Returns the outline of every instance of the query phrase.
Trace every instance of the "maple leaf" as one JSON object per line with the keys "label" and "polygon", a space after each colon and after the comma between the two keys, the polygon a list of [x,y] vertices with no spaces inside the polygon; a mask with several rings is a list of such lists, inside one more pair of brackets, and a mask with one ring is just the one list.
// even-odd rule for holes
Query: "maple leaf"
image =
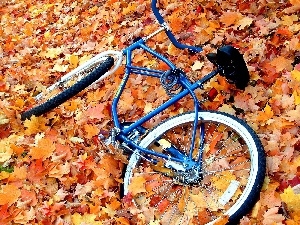
{"label": "maple leaf", "polygon": [[58,57],[63,51],[64,50],[60,47],[56,47],[58,48],[48,48],[46,52],[44,52],[40,53],[41,56],[45,56],[44,57],[53,59]]}
{"label": "maple leaf", "polygon": [[10,176],[10,173],[5,171],[1,171],[0,174],[0,181],[6,179]]}
{"label": "maple leaf", "polygon": [[69,66],[70,65],[63,65],[60,63],[56,63],[58,64],[55,64],[53,68],[50,70],[53,72],[66,72]]}
{"label": "maple leaf", "polygon": [[82,215],[78,214],[80,213],[76,213],[71,216],[72,222],[75,225],[84,225],[82,224],[89,225],[101,225],[103,224],[99,221],[95,221],[95,220],[97,216],[98,215],[92,214],[88,214],[86,213]]}
{"label": "maple leaf", "polygon": [[35,161],[32,161],[30,165],[28,170],[27,177],[30,181],[37,182],[43,177],[45,172],[46,172],[44,166],[43,167],[43,162],[42,158],[39,159]]}
{"label": "maple leaf", "polygon": [[35,216],[36,211],[35,213],[35,208],[31,206],[29,210],[20,211],[22,212],[18,214],[14,217],[13,221],[18,224],[26,224],[33,220],[34,218],[35,220],[36,214]]}
{"label": "maple leaf", "polygon": [[131,192],[133,196],[138,195],[136,194],[141,193],[146,192],[145,185],[146,180],[145,179],[143,176],[136,176],[131,179],[131,183],[130,183],[128,188],[130,192]]}
{"label": "maple leaf", "polygon": [[274,223],[278,224],[276,223],[282,224],[282,221],[285,219],[283,215],[279,214],[278,213],[279,207],[275,207],[271,208],[267,211],[264,213],[263,218],[264,218],[262,222],[263,222],[263,225],[273,225]]}
{"label": "maple leaf", "polygon": [[5,205],[0,206],[0,225],[4,225],[9,224],[9,218],[11,215],[8,210],[8,204],[3,204]]}
{"label": "maple leaf", "polygon": [[244,17],[238,21],[236,25],[238,28],[238,29],[242,29],[241,30],[248,26],[249,26],[253,23],[254,19],[249,17]]}
{"label": "maple leaf", "polygon": [[70,65],[72,68],[76,68],[78,65],[79,61],[79,57],[76,55],[70,55],[69,57],[69,61]]}
{"label": "maple leaf", "polygon": [[293,188],[289,186],[290,187],[286,188],[282,194],[280,194],[281,200],[286,203],[287,206],[289,210],[300,213],[300,194],[295,194]]}
{"label": "maple leaf", "polygon": [[300,6],[300,0],[289,0],[292,5],[296,6]]}
{"label": "maple leaf", "polygon": [[92,119],[96,119],[101,120],[106,116],[103,113],[103,112],[105,105],[104,103],[100,103],[95,106],[91,107],[88,108],[86,112],[86,115]]}
{"label": "maple leaf", "polygon": [[8,184],[6,185],[1,185],[0,188],[0,205],[5,205],[7,204],[9,206],[16,202],[19,197],[20,197],[21,193],[21,192],[17,186]]}
{"label": "maple leaf", "polygon": [[280,194],[276,192],[276,190],[278,187],[278,183],[270,183],[272,184],[268,184],[267,187],[265,187],[266,190],[260,194],[260,197],[261,205],[267,205],[269,209],[270,208],[277,207],[281,206],[281,200],[279,195]]}
{"label": "maple leaf", "polygon": [[300,103],[300,92],[299,92],[296,90],[294,90],[292,94],[294,98],[294,103],[295,105],[299,105]]}
{"label": "maple leaf", "polygon": [[204,62],[196,61],[195,62],[192,67],[191,67],[193,71],[200,70],[201,70],[204,65]]}
{"label": "maple leaf", "polygon": [[226,27],[230,27],[228,26],[233,25],[238,21],[239,21],[242,15],[238,12],[234,12],[226,11],[228,12],[224,12],[222,16],[220,18],[220,22],[222,22],[225,26]]}
{"label": "maple leaf", "polygon": [[47,158],[51,156],[55,150],[55,145],[52,140],[51,140],[47,138],[43,138],[39,140],[37,146],[31,148],[29,154],[30,156],[31,154],[32,159],[38,159],[43,158],[43,159]]}
{"label": "maple leaf", "polygon": [[70,163],[66,162],[63,164],[59,164],[55,166],[55,167],[50,170],[49,171],[49,177],[60,178],[64,175],[69,173],[70,171]]}
{"label": "maple leaf", "polygon": [[95,136],[99,134],[100,130],[96,125],[92,124],[85,124],[84,127],[84,129],[86,133],[86,137],[89,139],[90,139]]}
{"label": "maple leaf", "polygon": [[6,124],[9,123],[9,119],[7,118],[5,114],[1,113],[0,114],[0,125]]}
{"label": "maple leaf", "polygon": [[257,119],[259,121],[265,122],[266,121],[269,119],[271,119],[273,117],[274,113],[270,105],[268,103],[265,107],[263,112],[259,112]]}
{"label": "maple leaf", "polygon": [[292,69],[292,60],[286,59],[286,58],[282,56],[279,56],[275,58],[271,61],[271,65],[275,67],[278,73],[279,72],[280,72],[284,70],[285,69],[289,71]]}
{"label": "maple leaf", "polygon": [[295,80],[300,82],[300,71],[298,70],[293,70],[291,73],[292,78],[295,79]]}
{"label": "maple leaf", "polygon": [[24,166],[16,166],[15,168],[14,166],[14,171],[10,174],[9,181],[11,181],[11,182],[25,179],[27,176],[27,168]]}
{"label": "maple leaf", "polygon": [[4,162],[10,159],[13,153],[13,151],[11,147],[10,148],[10,144],[9,139],[2,139],[4,140],[0,140],[0,162]]}
{"label": "maple leaf", "polygon": [[39,132],[44,131],[47,129],[46,123],[48,122],[46,118],[33,116],[29,119],[31,120],[26,119],[24,123],[25,129],[26,127],[25,134],[30,135],[35,134]]}

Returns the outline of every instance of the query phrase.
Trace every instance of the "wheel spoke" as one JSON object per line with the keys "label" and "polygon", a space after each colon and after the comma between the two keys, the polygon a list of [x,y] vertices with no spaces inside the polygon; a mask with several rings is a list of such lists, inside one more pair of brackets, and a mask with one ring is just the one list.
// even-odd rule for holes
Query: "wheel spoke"
{"label": "wheel spoke", "polygon": [[[243,134],[240,130],[236,130],[237,123],[230,125],[236,121],[227,116],[223,116],[228,120],[231,119],[230,123],[223,123],[223,120],[216,121],[204,116],[199,115],[199,119],[192,156],[195,162],[202,153],[202,166],[198,168],[194,168],[176,171],[175,168],[167,168],[166,160],[162,160],[154,166],[151,162],[145,160],[142,156],[129,163],[129,170],[134,171],[131,177],[127,178],[129,183],[132,177],[137,176],[144,176],[146,181],[145,185],[147,192],[140,193],[137,197],[141,195],[151,203],[145,207],[154,207],[154,216],[160,220],[163,224],[204,224],[219,218],[226,218],[226,215],[230,216],[239,209],[237,207],[237,202],[246,200],[240,200],[244,194],[247,198],[251,194],[248,190],[256,186],[252,183],[253,186],[246,188],[249,184],[249,180],[253,180],[253,176],[251,167],[256,164],[252,163],[254,151],[258,151],[259,147],[253,149],[249,148],[249,141],[252,134]],[[187,120],[178,120],[180,123],[170,122],[169,129],[164,123],[164,129],[158,137],[156,133],[154,138],[146,142],[141,141],[141,144],[151,150],[155,150],[155,141],[159,138],[163,138],[169,142],[172,146],[187,156],[190,151],[191,137],[194,121],[192,117]],[[203,152],[199,149],[201,137],[200,127],[204,128],[205,134],[203,137]],[[168,155],[169,153],[163,149],[159,149],[161,153]],[[263,179],[260,179],[258,186],[261,186]],[[129,188],[128,192],[132,192]],[[248,193],[244,193],[247,189]],[[158,127],[156,132],[159,132]],[[257,146],[256,141],[254,146]]]}

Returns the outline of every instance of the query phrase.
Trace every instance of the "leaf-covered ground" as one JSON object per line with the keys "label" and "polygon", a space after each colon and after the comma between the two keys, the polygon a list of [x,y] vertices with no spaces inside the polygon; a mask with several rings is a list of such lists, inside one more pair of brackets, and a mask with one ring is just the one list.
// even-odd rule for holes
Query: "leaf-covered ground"
{"label": "leaf-covered ground", "polygon": [[[46,115],[21,122],[20,113],[36,104],[32,97],[66,73],[98,53],[108,49],[121,49],[131,43],[135,37],[148,35],[158,27],[150,9],[150,1],[92,0],[59,1],[49,0],[0,0],[0,224],[144,224],[147,216],[119,197],[124,163],[110,154],[98,141],[97,135],[100,131],[104,133],[111,127],[110,105],[115,91],[122,78],[123,68],[100,84],[94,86]],[[267,173],[260,199],[251,212],[241,220],[240,224],[262,224],[266,225],[281,224],[295,225],[300,223],[300,41],[299,0],[280,1],[258,0],[207,1],[203,0],[160,0],[161,11],[179,40],[189,44],[203,46],[204,52],[194,56],[173,47],[163,33],[148,42],[149,46],[166,55],[188,74],[191,79],[199,78],[214,67],[204,57],[205,53],[214,52],[222,44],[232,44],[243,53],[251,75],[250,85],[242,92],[224,81],[222,77],[217,78],[205,86],[205,90],[217,89],[219,94],[213,101],[204,103],[206,108],[228,112],[246,120],[260,136],[267,156]],[[119,113],[122,120],[131,121],[148,112],[168,98],[156,79],[134,77],[130,81],[121,101]],[[185,99],[160,116],[150,121],[147,125],[152,126],[165,118],[189,109],[192,103],[189,99]],[[138,51],[134,59],[135,64],[160,68],[165,66]],[[151,223],[158,224],[158,220]]]}

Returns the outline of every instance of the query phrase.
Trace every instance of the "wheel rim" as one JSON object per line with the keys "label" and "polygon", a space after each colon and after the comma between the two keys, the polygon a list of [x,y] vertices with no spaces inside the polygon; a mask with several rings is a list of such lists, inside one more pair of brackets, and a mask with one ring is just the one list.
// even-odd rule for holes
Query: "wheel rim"
{"label": "wheel rim", "polygon": [[35,96],[35,100],[42,102],[48,99],[51,99],[63,90],[67,89],[75,83],[77,82],[90,73],[98,66],[107,59],[108,56],[112,56],[114,58],[115,62],[114,66],[106,73],[102,76],[96,81],[93,83],[96,83],[104,79],[108,76],[113,73],[118,69],[121,64],[122,60],[122,52],[120,51],[108,50],[97,55],[78,67],[62,77],[61,77],[59,81],[48,87],[42,92]]}
{"label": "wheel rim", "polygon": [[[208,139],[214,137],[217,141],[213,141],[215,152],[211,152],[211,144],[204,147],[205,151],[204,156],[204,168],[203,179],[199,185],[182,185],[175,179],[168,174],[162,175],[152,169],[148,162],[135,151],[129,162],[124,181],[124,194],[132,192],[132,184],[139,179],[144,182],[148,200],[144,198],[145,193],[133,193],[136,205],[139,206],[139,200],[143,202],[147,200],[150,207],[157,208],[155,216],[163,220],[170,220],[168,224],[172,221],[176,224],[184,224],[183,221],[198,220],[205,221],[205,216],[208,218],[205,224],[221,215],[225,216],[231,216],[241,208],[243,204],[249,196],[255,183],[255,179],[258,172],[258,157],[256,144],[251,135],[245,127],[238,122],[222,114],[206,112],[201,112],[199,115],[204,121],[215,120],[216,124],[223,123],[218,129],[215,124],[209,123],[211,128],[206,127],[207,130],[211,130],[206,137]],[[193,122],[194,112],[180,116],[180,119],[175,119],[167,121],[160,126],[160,131],[154,130],[147,135],[139,144],[144,147],[151,145],[152,139],[158,137],[171,126],[175,127],[182,123]],[[244,140],[236,139],[234,143],[230,145],[227,144],[235,137],[237,130]],[[222,126],[231,126],[236,129],[231,129],[223,130]],[[175,190],[177,193],[178,199],[169,197],[169,196],[176,195]],[[221,165],[225,166],[218,171],[216,167]],[[176,141],[183,139],[184,135],[181,135]],[[136,178],[139,172],[142,178]],[[169,190],[163,194],[163,189]],[[174,144],[174,140],[167,139]],[[224,140],[228,140],[226,145]],[[215,148],[218,144],[220,148]],[[244,148],[249,145],[249,149]],[[186,204],[181,202],[186,200]],[[167,214],[174,215],[168,217]],[[156,192],[160,190],[161,194]],[[151,187],[157,188],[152,190]],[[137,166],[140,171],[137,171]],[[220,210],[216,209],[223,208]],[[130,184],[132,178],[132,183]]]}

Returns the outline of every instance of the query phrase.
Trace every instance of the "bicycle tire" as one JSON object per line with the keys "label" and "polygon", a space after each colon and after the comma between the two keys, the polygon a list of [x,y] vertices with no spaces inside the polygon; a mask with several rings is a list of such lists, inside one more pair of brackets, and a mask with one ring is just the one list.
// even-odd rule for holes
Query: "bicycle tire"
{"label": "bicycle tire", "polygon": [[[251,161],[249,163],[250,167],[249,171],[249,175],[246,179],[244,175],[236,178],[237,182],[241,182],[237,190],[244,191],[235,198],[236,192],[230,197],[238,199],[233,203],[229,201],[225,203],[224,208],[229,207],[223,211],[217,211],[216,215],[222,212],[222,216],[228,217],[228,224],[236,224],[240,218],[246,214],[254,205],[258,197],[263,184],[266,168],[266,159],[262,145],[258,137],[251,127],[242,120],[226,113],[220,112],[200,111],[198,115],[198,121],[204,123],[221,124],[219,127],[226,126],[227,132],[238,133],[243,140],[237,139],[236,142],[241,142],[242,149],[247,145],[248,151],[240,149],[241,154],[237,153],[234,157],[234,153],[238,148],[233,151],[229,151],[231,146],[226,146],[227,150],[230,154],[226,156],[241,158],[243,153],[249,155]],[[131,157],[127,166],[124,178],[124,195],[132,194],[135,203],[138,207],[140,204],[136,202],[142,199],[150,204],[154,197],[146,200],[142,193],[133,194],[130,186],[133,179],[138,176],[146,176],[144,186],[149,190],[150,182],[157,183],[159,179],[163,180],[162,175],[153,181],[149,177],[159,173],[151,170],[146,166],[151,163],[144,159],[149,155],[141,155],[139,151],[135,150]],[[147,148],[154,143],[169,131],[175,135],[174,129],[187,123],[193,123],[196,114],[192,112],[176,116],[165,121],[154,128],[143,138],[139,144],[142,147]],[[189,221],[195,217],[187,219],[189,217],[183,213],[182,218],[178,223],[179,216],[173,216],[169,222],[162,222],[162,224],[184,224],[183,221]],[[219,219],[208,209],[204,209],[211,215],[211,221],[199,223],[199,216],[196,224],[213,224]],[[243,172],[243,169],[238,170],[238,167],[247,165],[239,164],[233,164],[232,171],[236,165],[236,171],[231,173],[242,174],[246,174],[246,168]],[[212,193],[218,192],[212,188],[212,189],[206,193],[210,193],[212,197],[206,196],[205,203],[219,196]],[[155,216],[160,215],[164,216],[170,214],[168,211],[161,213],[162,206],[158,203]],[[177,185],[178,186],[178,178],[173,186],[167,187],[169,194],[165,193],[162,198],[168,199],[172,194],[170,190]],[[150,198],[152,193],[160,189],[164,191],[163,185],[157,187],[152,189],[146,195]],[[194,184],[189,184],[184,188],[194,188],[202,189]],[[230,188],[231,182],[225,192],[230,193],[234,188]],[[180,206],[175,204],[167,207],[175,208]],[[165,184],[173,180],[168,176],[169,180],[165,180]],[[208,128],[204,129],[208,132],[214,129]],[[203,162],[211,160],[209,158],[204,158]],[[222,176],[215,171],[220,180]],[[141,208],[146,208],[150,205],[145,205]],[[193,216],[197,215],[201,212],[196,212]],[[216,199],[215,203],[222,198],[222,194],[220,199]],[[232,147],[238,143],[233,143]],[[209,176],[214,176],[212,172]],[[187,208],[191,206],[187,203]],[[198,195],[203,194],[199,191]],[[204,184],[202,188],[206,188]],[[158,193],[155,197],[158,198]],[[241,185],[245,182],[244,186]],[[225,148],[225,145],[221,145]],[[156,165],[150,165],[154,167]],[[206,169],[210,167],[208,165]],[[197,204],[203,204],[198,202]],[[170,142],[174,143],[169,139]]]}
{"label": "bicycle tire", "polygon": [[31,119],[29,118],[34,115],[39,116],[57,107],[79,93],[87,87],[93,83],[106,73],[112,67],[114,63],[114,61],[113,57],[109,56],[108,56],[106,60],[101,63],[98,67],[91,72],[85,77],[75,83],[67,89],[54,96],[43,103],[32,108],[28,110],[21,114],[21,120]]}

